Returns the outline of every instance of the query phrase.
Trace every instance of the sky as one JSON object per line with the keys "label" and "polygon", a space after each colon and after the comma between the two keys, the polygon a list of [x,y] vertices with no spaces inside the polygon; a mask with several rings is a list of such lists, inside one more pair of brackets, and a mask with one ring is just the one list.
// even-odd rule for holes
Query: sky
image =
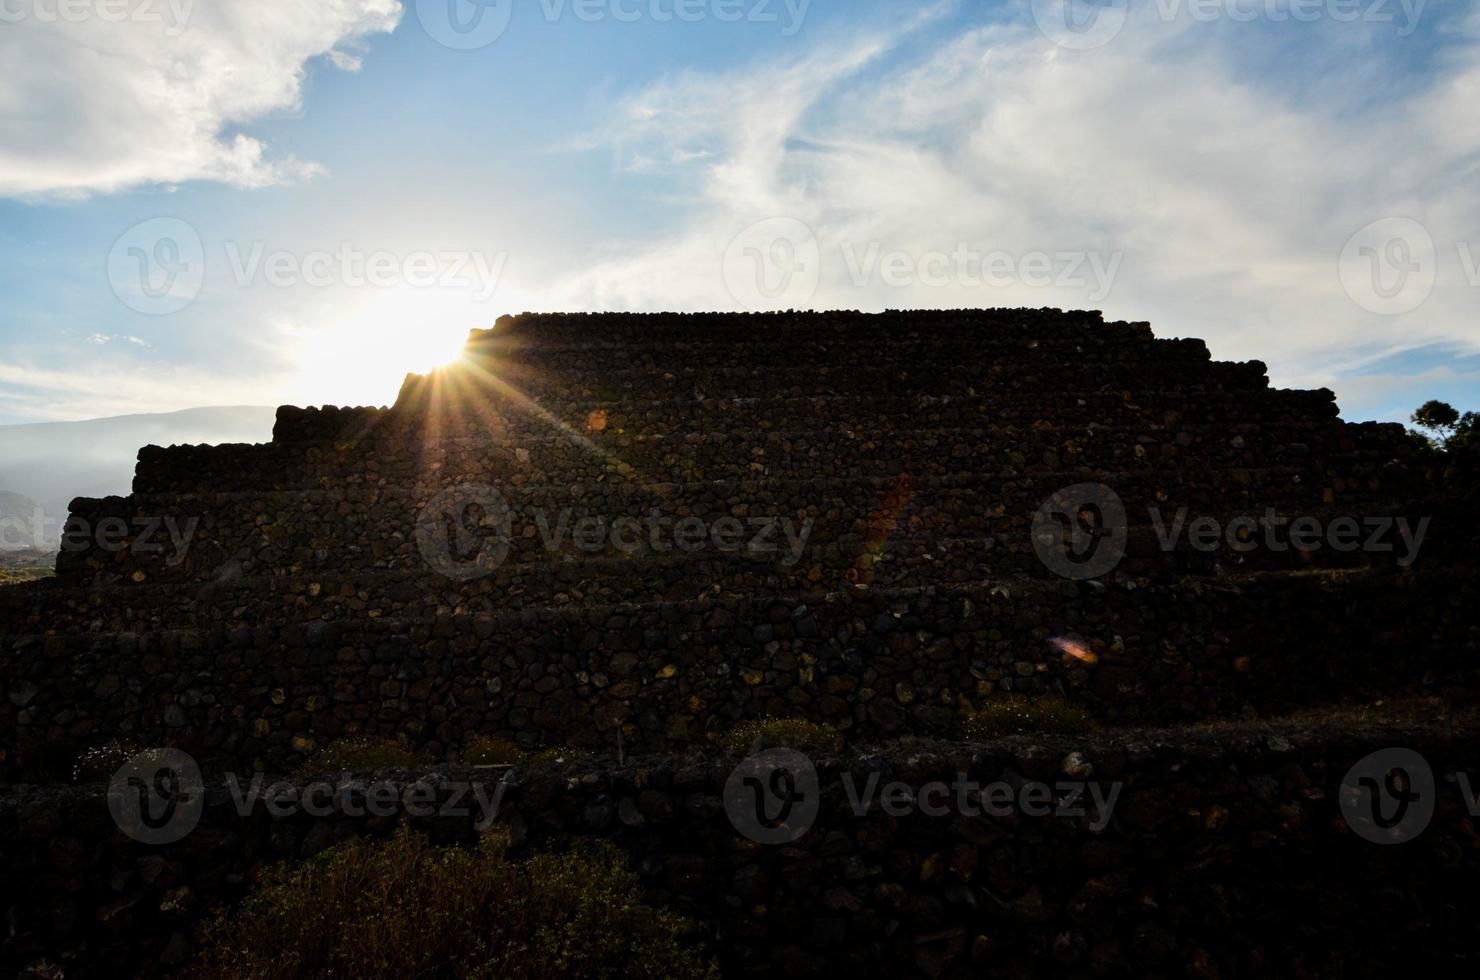
{"label": "sky", "polygon": [[469,330],[521,310],[881,309],[1022,306],[1102,309],[1108,319],[1149,320],[1159,336],[1206,338],[1216,358],[1265,361],[1277,386],[1334,388],[1348,419],[1402,420],[1429,397],[1480,410],[1480,7],[1439,0],[991,0],[910,4],[889,0],[61,0],[0,0],[0,412],[0,423],[79,419],[217,405],[389,404],[405,375],[452,359]]}

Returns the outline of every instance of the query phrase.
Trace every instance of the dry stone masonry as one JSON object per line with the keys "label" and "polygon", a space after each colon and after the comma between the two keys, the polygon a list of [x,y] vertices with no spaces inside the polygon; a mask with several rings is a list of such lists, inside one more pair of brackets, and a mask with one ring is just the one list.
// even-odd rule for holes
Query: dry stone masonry
{"label": "dry stone masonry", "polygon": [[[498,824],[521,850],[609,838],[628,854],[651,896],[697,920],[727,976],[1209,976],[1448,975],[1474,955],[1480,768],[1472,726],[1450,708],[1476,686],[1475,481],[1416,445],[1400,426],[1342,422],[1330,392],[1271,389],[1263,364],[1214,362],[1202,341],[1156,339],[1148,326],[1053,310],[736,315],[527,315],[473,333],[460,363],[407,380],[391,408],[280,408],[271,444],[142,448],[131,496],[76,500],[53,579],[0,587],[1,972],[37,977],[168,976],[190,964],[202,918],[239,900],[262,869],[407,820],[439,841],[469,841],[480,827],[463,817],[242,808],[221,779],[323,779],[323,747],[358,736],[398,739],[422,758],[418,769],[354,774],[447,798],[470,780],[499,786]],[[721,736],[765,717],[827,722],[844,737],[815,757],[815,824],[779,847],[743,833],[729,796],[747,748]],[[185,749],[210,778],[199,820],[183,838],[154,842],[123,832],[105,783],[67,784],[73,761],[108,744]],[[1018,789],[1063,778],[1113,785],[1118,807],[1087,817],[857,812],[846,788],[874,779],[923,786],[969,777]],[[1351,825],[1350,774],[1395,747],[1422,754],[1435,795],[1402,846],[1382,846]],[[972,740],[961,724],[972,713],[1017,696],[1070,700],[1105,724],[1082,733]],[[532,750],[514,767],[468,768],[462,753],[477,738]],[[1427,706],[1392,723],[1353,710],[1385,699]]]}
{"label": "dry stone masonry", "polygon": [[[1228,525],[1243,515],[1424,521],[1426,477],[1401,426],[1341,422],[1331,392],[1271,389],[1263,364],[1214,362],[1202,341],[1155,339],[1148,325],[1049,310],[740,315],[522,315],[470,336],[464,362],[407,381],[392,408],[281,408],[270,445],[144,447],[130,497],[76,500],[54,581],[0,591],[0,735],[10,763],[110,740],[175,744],[224,763],[282,766],[335,738],[360,734],[401,737],[431,758],[451,757],[471,734],[507,737],[527,746],[574,745],[664,751],[703,741],[745,719],[781,716],[822,720],[854,735],[951,734],[961,714],[1005,693],[1067,695],[1107,721],[1164,721],[1262,713],[1462,676],[1475,640],[1461,609],[1469,578],[1394,551],[1194,548],[1190,533],[1162,544],[1179,511]],[[1059,575],[1035,552],[1034,515],[1058,490],[1103,483],[1125,502],[1125,557],[1108,573],[1082,582]],[[483,575],[450,577],[418,547],[417,526],[430,501],[470,486],[492,487],[509,512]],[[1067,636],[1092,656],[1067,656],[1054,640]],[[1427,526],[1430,547],[1447,528]]]}

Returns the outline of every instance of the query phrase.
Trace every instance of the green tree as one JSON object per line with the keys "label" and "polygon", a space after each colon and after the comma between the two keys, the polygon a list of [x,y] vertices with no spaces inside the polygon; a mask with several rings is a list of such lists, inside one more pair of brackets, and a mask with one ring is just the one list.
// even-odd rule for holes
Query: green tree
{"label": "green tree", "polygon": [[1446,402],[1431,399],[1416,410],[1411,419],[1413,423],[1428,432],[1430,442],[1448,451],[1470,450],[1480,445],[1480,415],[1475,412],[1466,412],[1462,414]]}

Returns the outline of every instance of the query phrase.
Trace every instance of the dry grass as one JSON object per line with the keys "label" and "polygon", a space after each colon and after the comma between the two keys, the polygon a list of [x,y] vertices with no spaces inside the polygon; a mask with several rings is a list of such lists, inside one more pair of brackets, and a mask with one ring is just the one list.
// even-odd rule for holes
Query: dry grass
{"label": "dry grass", "polygon": [[840,749],[843,741],[841,735],[829,725],[800,719],[764,719],[741,723],[720,740],[723,745],[738,751],[749,751],[759,743],[764,748],[781,747],[804,751],[827,751]]}
{"label": "dry grass", "polygon": [[50,568],[0,568],[0,586],[29,582],[51,577],[55,574]]}
{"label": "dry grass", "polygon": [[304,772],[354,771],[388,769],[408,769],[417,767],[421,761],[414,752],[394,740],[374,737],[360,737],[334,741],[317,753],[302,767]]}
{"label": "dry grass", "polygon": [[961,722],[962,734],[967,740],[979,740],[1018,735],[1045,734],[1088,734],[1096,729],[1094,722],[1084,709],[1063,699],[1049,698],[1032,699],[1019,695],[1004,695],[995,697],[979,710],[963,718]]}
{"label": "dry grass", "polygon": [[1307,706],[1286,714],[1270,716],[1253,721],[1222,719],[1194,722],[1182,727],[1189,733],[1216,735],[1260,731],[1272,728],[1296,730],[1303,729],[1345,729],[1375,727],[1427,727],[1451,725],[1468,731],[1480,727],[1480,708],[1470,704],[1467,692],[1459,692],[1459,702],[1451,697],[1407,696],[1364,703],[1353,702],[1330,705]]}
{"label": "dry grass", "polygon": [[690,938],[694,927],[677,914],[642,904],[638,880],[613,848],[600,846],[561,855],[540,854],[518,862],[509,857],[500,838],[490,834],[477,849],[432,847],[425,838],[404,829],[387,841],[350,840],[303,864],[272,869],[236,913],[216,919],[203,930],[202,954],[188,975],[229,980],[295,980],[326,977],[390,980],[408,977],[487,978],[713,978],[716,968]]}
{"label": "dry grass", "polygon": [[56,559],[55,552],[32,548],[26,548],[17,550],[0,550],[0,586],[33,581],[53,576]]}

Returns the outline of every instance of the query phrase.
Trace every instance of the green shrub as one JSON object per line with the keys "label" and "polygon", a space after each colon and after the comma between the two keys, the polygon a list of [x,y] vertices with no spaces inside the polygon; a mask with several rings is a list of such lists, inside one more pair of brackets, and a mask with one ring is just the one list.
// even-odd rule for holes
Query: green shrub
{"label": "green shrub", "polygon": [[592,754],[585,751],[562,746],[542,748],[529,757],[529,761],[538,764],[562,763],[588,757]]}
{"label": "green shrub", "polygon": [[544,764],[567,761],[590,754],[582,751],[560,746],[527,751],[510,740],[477,735],[468,738],[462,757],[465,764],[475,766],[508,766],[531,763]]}
{"label": "green shrub", "polygon": [[311,771],[398,769],[415,768],[419,763],[417,755],[401,744],[391,739],[368,737],[359,737],[334,741],[312,757],[304,768]]}
{"label": "green shrub", "polygon": [[1005,695],[993,698],[981,709],[965,717],[962,722],[963,735],[970,740],[976,740],[1023,734],[1083,734],[1094,730],[1094,722],[1083,708],[1060,698],[1031,699],[1021,695]]}
{"label": "green shrub", "polygon": [[512,741],[505,739],[475,735],[468,738],[463,754],[463,760],[467,765],[484,766],[515,765],[529,761],[529,753]]}
{"label": "green shrub", "polygon": [[203,929],[202,952],[189,974],[198,977],[262,980],[333,977],[375,980],[408,977],[489,978],[520,977],[565,978],[605,977],[710,978],[718,973],[689,937],[693,926],[677,914],[642,904],[637,879],[610,844],[560,855],[541,854],[516,862],[507,856],[503,840],[490,834],[477,849],[432,847],[425,838],[404,828],[386,841],[353,839],[328,850],[306,864],[273,868],[236,913],[218,917]]}
{"label": "green shrub", "polygon": [[53,576],[54,572],[45,568],[12,568],[0,567],[0,586],[36,581]]}
{"label": "green shrub", "polygon": [[741,723],[720,740],[723,744],[737,751],[749,751],[759,742],[762,748],[781,747],[804,751],[822,751],[835,750],[841,746],[842,738],[836,730],[827,724],[798,719],[763,719]]}

